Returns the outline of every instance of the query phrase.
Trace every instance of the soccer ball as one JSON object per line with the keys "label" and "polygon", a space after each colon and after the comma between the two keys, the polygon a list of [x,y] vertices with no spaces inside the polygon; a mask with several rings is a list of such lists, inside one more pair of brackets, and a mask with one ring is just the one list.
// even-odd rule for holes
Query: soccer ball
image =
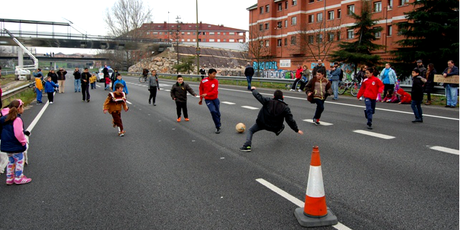
{"label": "soccer ball", "polygon": [[238,123],[235,128],[237,129],[235,130],[239,133],[244,133],[246,128],[246,126],[242,123]]}

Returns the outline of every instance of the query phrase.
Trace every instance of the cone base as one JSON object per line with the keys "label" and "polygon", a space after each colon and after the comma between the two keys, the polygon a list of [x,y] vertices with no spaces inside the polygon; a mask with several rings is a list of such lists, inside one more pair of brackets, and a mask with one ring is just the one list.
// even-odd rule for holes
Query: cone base
{"label": "cone base", "polygon": [[338,222],[337,218],[332,212],[329,208],[327,208],[328,212],[326,216],[322,217],[314,218],[316,217],[309,217],[304,214],[304,212],[303,208],[296,208],[294,214],[298,221],[301,226],[306,227],[312,227],[329,226],[333,225],[338,224]]}

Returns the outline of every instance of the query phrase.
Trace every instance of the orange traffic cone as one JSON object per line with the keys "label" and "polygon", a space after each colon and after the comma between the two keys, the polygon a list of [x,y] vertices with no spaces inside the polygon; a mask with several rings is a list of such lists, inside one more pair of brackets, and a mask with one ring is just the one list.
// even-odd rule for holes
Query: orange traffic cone
{"label": "orange traffic cone", "polygon": [[314,146],[312,152],[307,188],[306,192],[304,208],[297,208],[294,213],[300,225],[306,227],[314,227],[334,225],[338,223],[337,217],[327,208],[326,203],[323,181],[322,174],[320,156],[318,146]]}

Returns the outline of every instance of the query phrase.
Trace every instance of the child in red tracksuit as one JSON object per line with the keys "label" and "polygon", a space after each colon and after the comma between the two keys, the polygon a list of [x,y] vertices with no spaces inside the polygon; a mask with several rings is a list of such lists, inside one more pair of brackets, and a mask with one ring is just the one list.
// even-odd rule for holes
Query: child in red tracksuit
{"label": "child in red tracksuit", "polygon": [[399,97],[400,98],[400,102],[397,104],[410,104],[412,100],[411,97],[411,95],[403,90],[401,87],[400,89],[398,89],[396,93]]}
{"label": "child in red tracksuit", "polygon": [[107,75],[105,78],[105,83],[106,85],[105,90],[110,90],[110,85],[111,81],[109,77]]}
{"label": "child in red tracksuit", "polygon": [[357,96],[358,100],[362,96],[364,96],[365,100],[366,109],[364,112],[368,122],[367,123],[367,127],[368,129],[372,129],[372,117],[375,112],[375,110],[377,95],[381,94],[384,88],[384,85],[381,80],[374,76],[373,75],[373,68],[370,67],[366,69],[365,74],[367,77],[363,82]]}

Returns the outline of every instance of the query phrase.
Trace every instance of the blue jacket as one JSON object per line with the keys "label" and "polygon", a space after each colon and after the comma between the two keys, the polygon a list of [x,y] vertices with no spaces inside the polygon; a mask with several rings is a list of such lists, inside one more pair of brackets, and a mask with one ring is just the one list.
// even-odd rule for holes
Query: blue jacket
{"label": "blue jacket", "polygon": [[46,93],[51,93],[55,91],[55,89],[54,88],[59,86],[57,85],[52,81],[46,81],[44,86],[45,92]]}
{"label": "blue jacket", "polygon": [[382,82],[384,82],[384,84],[392,84],[394,85],[397,81],[397,77],[395,71],[391,68],[389,68],[388,77],[389,83],[385,83],[386,82],[384,78],[385,67],[381,72],[379,78]]}
{"label": "blue jacket", "polygon": [[123,87],[123,92],[126,94],[128,94],[128,91],[126,83],[123,79],[119,80],[117,79],[113,84],[113,90],[114,92],[116,88],[116,84],[119,83],[123,84],[124,88]]}
{"label": "blue jacket", "polygon": [[[27,148],[27,144],[23,145],[19,142],[14,133],[13,122],[15,121],[11,121],[5,122],[7,116],[4,116],[0,118],[1,133],[1,141],[0,148],[2,152],[13,153],[17,153],[24,152]],[[16,119],[21,119],[19,114],[18,114]]]}
{"label": "blue jacket", "polygon": [[[449,73],[447,73],[448,69],[447,67],[443,72],[443,74],[445,73],[448,75],[446,76],[459,75],[459,71],[458,67],[454,66],[453,65],[451,72]],[[443,84],[444,88],[445,87],[448,85],[450,85],[452,87],[459,87],[459,84]]]}
{"label": "blue jacket", "polygon": [[330,76],[330,80],[333,81],[339,81],[341,76],[342,71],[341,70],[340,68],[336,68],[335,70],[331,72]]}

